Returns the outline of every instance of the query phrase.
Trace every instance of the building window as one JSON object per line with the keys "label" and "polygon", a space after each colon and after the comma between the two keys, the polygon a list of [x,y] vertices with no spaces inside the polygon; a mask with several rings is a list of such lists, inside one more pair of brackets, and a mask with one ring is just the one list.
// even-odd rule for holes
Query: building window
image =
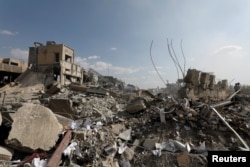
{"label": "building window", "polygon": [[59,62],[59,53],[55,53],[55,62]]}
{"label": "building window", "polygon": [[72,63],[72,57],[66,54],[65,57],[65,61]]}
{"label": "building window", "polygon": [[10,62],[10,65],[17,66],[18,66],[18,63],[12,62]]}

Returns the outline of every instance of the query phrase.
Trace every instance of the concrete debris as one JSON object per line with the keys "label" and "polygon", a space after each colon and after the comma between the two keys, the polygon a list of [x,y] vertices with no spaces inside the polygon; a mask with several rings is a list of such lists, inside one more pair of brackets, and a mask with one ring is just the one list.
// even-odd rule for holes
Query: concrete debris
{"label": "concrete debris", "polygon": [[164,150],[172,152],[176,152],[177,150],[176,146],[175,146],[174,142],[170,141],[169,142],[157,143],[155,143],[155,148],[159,150]]}
{"label": "concrete debris", "polygon": [[120,167],[131,167],[131,165],[129,161],[123,161],[120,163]]}
{"label": "concrete debris", "polygon": [[143,147],[148,148],[146,149],[153,150],[155,148],[155,144],[158,143],[159,139],[158,138],[154,138],[152,139],[145,139],[145,141],[143,143]]}
{"label": "concrete debris", "polygon": [[[76,113],[77,112],[74,112],[72,107],[73,103],[71,100],[67,99],[50,99],[49,102],[49,108],[55,113],[63,116],[68,118],[72,118]],[[59,106],[61,107],[58,107]]]}
{"label": "concrete debris", "polygon": [[122,124],[112,124],[111,127],[113,129],[111,129],[113,133],[117,135],[121,133],[120,132],[125,130],[125,126]]}
{"label": "concrete debris", "polygon": [[51,85],[49,85],[48,89],[46,91],[47,94],[54,94],[58,92],[59,92],[62,87],[60,83],[55,82]]}
{"label": "concrete debris", "polygon": [[181,167],[189,167],[190,161],[189,163],[189,159],[188,152],[181,152],[177,157],[178,166]]}
{"label": "concrete debris", "polygon": [[63,152],[64,155],[69,157],[71,154],[71,152],[72,154],[74,150],[76,155],[81,157],[83,155],[81,155],[79,147],[77,143],[76,142],[72,142]]}
{"label": "concrete debris", "polygon": [[119,134],[119,138],[120,138],[127,141],[130,140],[131,140],[131,131],[133,130],[130,129],[128,129]]}
{"label": "concrete debris", "polygon": [[15,151],[10,148],[5,147],[1,146],[0,147],[0,160],[4,160],[9,161],[12,159],[14,152]]}
{"label": "concrete debris", "polygon": [[46,167],[47,165],[47,160],[41,159],[39,158],[35,158],[32,160],[31,167]]}
{"label": "concrete debris", "polygon": [[[137,87],[123,82],[111,76],[103,76],[91,68],[88,72],[73,63],[73,57],[73,49],[65,48],[69,53],[66,57],[72,61],[68,62],[59,56],[60,63],[52,63],[48,65],[42,65],[42,58],[37,67],[32,67],[20,75],[13,86],[6,85],[0,89],[0,104],[1,108],[0,121],[0,165],[37,166],[74,166],[95,167],[100,166],[107,167],[154,166],[185,167],[198,166],[203,167],[207,166],[207,159],[208,151],[224,150],[249,150],[250,138],[250,96],[242,94],[242,86],[237,83],[236,87],[230,86],[226,80],[215,83],[215,75],[193,69],[189,70],[181,85],[169,84],[167,88],[150,90],[141,90]],[[36,64],[35,57],[44,55],[34,55],[36,48],[31,47],[32,62]],[[51,40],[45,47],[51,50],[58,45]],[[43,51],[43,47],[36,43],[37,49]]]}
{"label": "concrete debris", "polygon": [[119,146],[118,151],[118,153],[121,154],[123,154],[126,149],[128,148],[126,144],[124,143],[123,143]]}
{"label": "concrete debris", "polygon": [[11,130],[7,140],[6,139],[6,144],[15,149],[26,152],[33,152],[34,150],[41,149],[45,151],[49,151],[53,147],[54,147],[59,137],[59,135],[62,131],[62,126],[57,120],[55,116],[50,109],[47,108],[38,104],[27,103],[18,109],[18,110],[13,116],[13,121]]}
{"label": "concrete debris", "polygon": [[54,114],[56,117],[59,123],[66,129],[68,128],[67,125],[71,124],[73,121],[73,119],[69,118],[63,116],[58,114]]}
{"label": "concrete debris", "polygon": [[134,150],[131,149],[127,147],[122,155],[124,157],[122,158],[128,161],[130,161],[134,158],[134,154],[135,154]]}
{"label": "concrete debris", "polygon": [[127,112],[132,113],[136,113],[142,111],[146,109],[146,107],[145,103],[143,99],[138,98],[138,99],[133,100],[130,104],[128,104],[126,108]]}
{"label": "concrete debris", "polygon": [[117,144],[115,143],[111,144],[106,144],[104,145],[104,149],[105,153],[109,156],[114,157],[116,153],[118,148],[117,149]]}
{"label": "concrete debris", "polygon": [[96,89],[90,88],[89,89],[88,88],[86,92],[87,94],[91,94],[104,95],[108,95],[108,92],[106,90],[102,89]]}

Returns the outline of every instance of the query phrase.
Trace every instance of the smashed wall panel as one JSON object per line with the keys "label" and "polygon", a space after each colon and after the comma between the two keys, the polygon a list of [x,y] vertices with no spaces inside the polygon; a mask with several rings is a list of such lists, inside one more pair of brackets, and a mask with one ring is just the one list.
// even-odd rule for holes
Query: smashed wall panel
{"label": "smashed wall panel", "polygon": [[226,80],[219,81],[216,85],[215,80],[215,75],[206,72],[202,72],[195,69],[189,69],[184,79],[185,86],[180,89],[179,93],[182,98],[188,98],[193,100],[197,100],[202,99],[206,101],[209,100],[221,100],[225,99],[229,96],[228,85],[228,81]]}

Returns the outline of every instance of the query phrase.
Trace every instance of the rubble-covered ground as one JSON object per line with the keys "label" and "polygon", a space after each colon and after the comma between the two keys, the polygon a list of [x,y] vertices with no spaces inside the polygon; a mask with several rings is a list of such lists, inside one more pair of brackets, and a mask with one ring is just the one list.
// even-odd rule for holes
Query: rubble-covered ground
{"label": "rubble-covered ground", "polygon": [[[105,86],[93,84],[77,85],[72,83],[66,86],[55,83],[48,85],[44,84],[41,75],[29,73],[19,83],[6,86],[0,89],[1,93],[0,102],[1,106],[0,123],[0,166],[73,166],[96,167],[149,167],[153,166],[170,167],[207,167],[207,157],[208,151],[219,150],[247,150],[250,143],[250,96],[239,94],[228,100],[205,103],[201,101],[190,101],[186,99],[174,99],[169,95],[153,95],[149,92],[144,90],[138,90],[131,92],[122,91],[114,87],[104,88]],[[214,112],[213,108],[221,114],[223,120]],[[236,136],[232,129],[241,137]]]}

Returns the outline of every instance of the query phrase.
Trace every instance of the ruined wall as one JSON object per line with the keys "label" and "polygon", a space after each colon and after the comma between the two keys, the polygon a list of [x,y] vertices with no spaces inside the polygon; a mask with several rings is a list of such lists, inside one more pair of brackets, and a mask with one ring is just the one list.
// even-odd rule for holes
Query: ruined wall
{"label": "ruined wall", "polygon": [[12,73],[21,73],[22,72],[22,68],[17,66],[7,65],[9,64],[0,63],[0,71],[3,72],[1,71]]}
{"label": "ruined wall", "polygon": [[202,72],[195,69],[188,69],[187,74],[184,79],[185,85],[179,92],[181,97],[186,97],[190,99],[197,100],[201,99],[212,100],[222,100],[228,97],[229,96],[228,85],[228,81],[226,80],[219,81],[216,85],[215,80],[215,75],[206,72]]}
{"label": "ruined wall", "polygon": [[73,82],[77,82],[77,80],[79,80],[81,84],[83,80],[83,77],[84,71],[82,67],[75,64],[70,63],[65,61],[60,61],[61,72],[60,76],[61,76],[60,80],[61,84],[65,84],[66,78],[66,76],[71,76],[71,81]]}
{"label": "ruined wall", "polygon": [[[63,45],[62,60],[65,61],[69,62],[74,63],[74,50],[70,48],[65,45]],[[66,57],[70,57],[71,60],[70,61],[66,59],[68,58]]]}
{"label": "ruined wall", "polygon": [[82,67],[75,64],[69,63],[65,61],[60,61],[61,70],[63,74],[77,77],[82,77],[83,73],[83,69]]}
{"label": "ruined wall", "polygon": [[[38,47],[38,62],[39,66],[41,64],[47,64],[58,63],[60,59],[61,60],[62,60],[63,46],[64,45],[51,45],[49,46],[42,46]],[[57,52],[59,56],[57,60],[56,59],[56,54]]]}
{"label": "ruined wall", "polygon": [[41,46],[37,47],[37,52],[35,51],[35,47],[30,47],[29,50],[29,64],[35,64],[42,65],[49,64],[58,63],[61,61],[59,60],[67,61],[73,63],[74,63],[74,50],[70,48],[65,45],[61,44],[50,44],[52,45]]}
{"label": "ruined wall", "polygon": [[1,58],[0,65],[0,71],[11,72],[16,73],[20,73],[24,72],[27,68],[27,63],[17,59],[9,58],[3,58],[2,60]]}
{"label": "ruined wall", "polygon": [[35,52],[35,47],[29,47],[29,52],[28,61],[28,65],[29,67],[32,63],[32,65],[37,64],[37,56]]}

